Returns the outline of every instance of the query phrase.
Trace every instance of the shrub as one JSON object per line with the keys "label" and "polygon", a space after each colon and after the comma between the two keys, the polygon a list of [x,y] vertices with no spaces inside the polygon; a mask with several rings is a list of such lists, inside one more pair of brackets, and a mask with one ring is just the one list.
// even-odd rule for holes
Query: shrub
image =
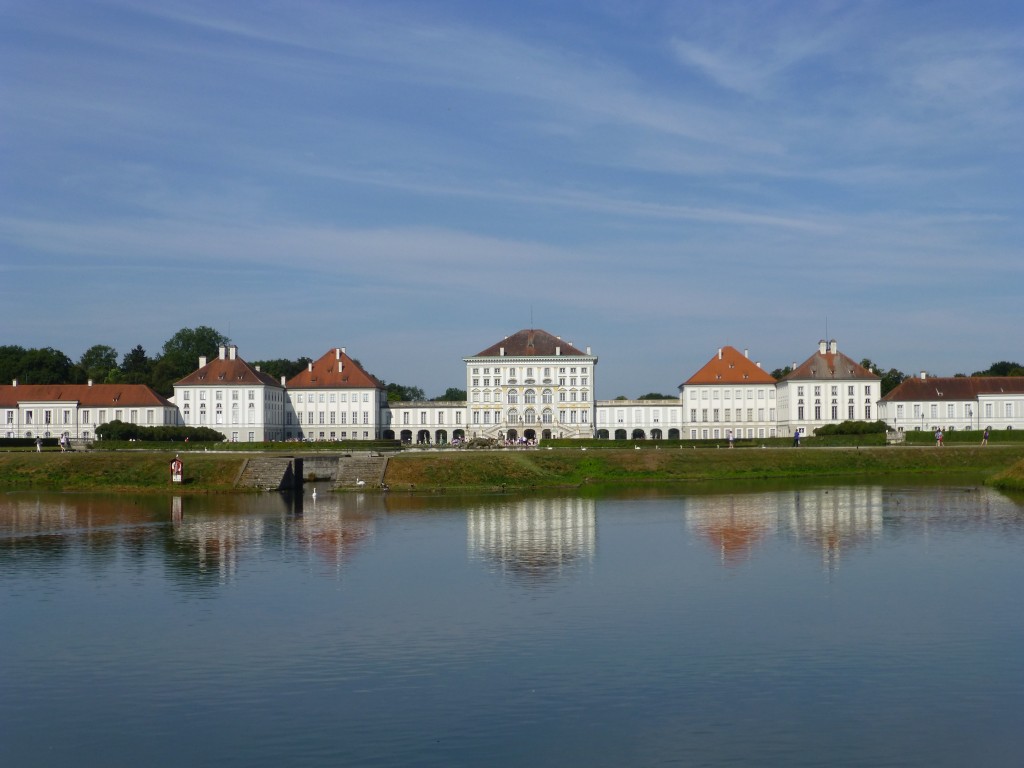
{"label": "shrub", "polygon": [[858,435],[884,433],[889,429],[884,421],[867,422],[861,421],[845,421],[839,424],[826,425],[815,429],[813,433],[817,436],[850,435]]}

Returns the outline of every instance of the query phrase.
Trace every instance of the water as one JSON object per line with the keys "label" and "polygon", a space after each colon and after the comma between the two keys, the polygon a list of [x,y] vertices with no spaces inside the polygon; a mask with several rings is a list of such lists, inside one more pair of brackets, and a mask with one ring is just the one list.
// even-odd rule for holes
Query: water
{"label": "water", "polygon": [[741,493],[622,493],[610,496],[436,498],[326,494],[300,505],[284,497],[113,497],[61,495],[0,496],[0,766],[211,766],[654,766],[663,765],[910,766],[1019,765],[1024,757],[1024,615],[1019,594],[1024,568],[1024,505],[983,487],[848,486]]}

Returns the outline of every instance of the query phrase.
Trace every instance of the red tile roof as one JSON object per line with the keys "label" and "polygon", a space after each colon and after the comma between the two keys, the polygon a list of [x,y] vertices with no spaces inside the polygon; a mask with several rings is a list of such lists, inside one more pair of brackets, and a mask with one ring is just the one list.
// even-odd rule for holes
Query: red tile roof
{"label": "red tile roof", "polygon": [[64,401],[70,403],[76,403],[82,407],[134,406],[147,407],[175,407],[170,401],[159,395],[146,385],[135,384],[63,384],[41,385],[20,384],[16,385],[0,385],[0,407],[17,407],[19,403]]}
{"label": "red tile roof", "polygon": [[569,343],[543,330],[537,329],[523,329],[514,334],[478,353],[473,357],[500,357],[503,348],[505,357],[535,356],[556,356],[556,347],[560,356],[587,356],[587,354]]}
{"label": "red tile roof", "polygon": [[1024,377],[944,377],[924,378],[914,377],[905,380],[881,399],[885,401],[932,401],[936,400],[957,401],[976,400],[979,395],[989,395],[1002,393],[1019,395],[1024,393]]}
{"label": "red tile roof", "polygon": [[339,348],[333,348],[287,382],[287,388],[292,389],[329,388],[383,388],[384,384],[367,372],[354,360]]}
{"label": "red tile roof", "polygon": [[776,384],[776,379],[736,349],[730,346],[721,347],[720,353],[714,357],[682,385],[715,384]]}
{"label": "red tile roof", "polygon": [[239,357],[232,358],[228,357],[222,358],[218,357],[177,382],[174,386],[209,386],[233,384],[238,385],[261,385],[282,388],[281,384],[278,380],[266,373],[258,371]]}
{"label": "red tile roof", "polygon": [[[821,352],[820,349],[781,380],[782,381],[807,380],[843,380],[856,379],[877,381],[881,378],[843,353],[837,351],[833,352],[829,351]],[[834,341],[832,346],[825,349],[834,349]]]}

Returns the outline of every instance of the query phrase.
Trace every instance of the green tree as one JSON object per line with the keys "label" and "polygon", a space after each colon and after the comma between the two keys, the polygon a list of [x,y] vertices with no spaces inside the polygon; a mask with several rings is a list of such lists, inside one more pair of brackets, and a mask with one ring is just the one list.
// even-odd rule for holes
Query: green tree
{"label": "green tree", "polygon": [[53,348],[48,347],[40,349],[27,349],[22,357],[19,370],[16,375],[20,383],[34,384],[81,383],[81,375],[76,369],[70,358],[62,352]]}
{"label": "green tree", "polygon": [[230,344],[230,339],[214,329],[206,326],[200,326],[194,329],[182,328],[163,344],[162,353],[154,366],[152,376],[152,386],[159,393],[166,396],[173,395],[173,384],[197,369],[199,358],[204,355],[208,360],[217,357],[219,346]]}
{"label": "green tree", "polygon": [[791,373],[794,369],[788,365],[781,368],[777,368],[772,371],[770,375],[777,380],[780,380]]}
{"label": "green tree", "polygon": [[448,387],[443,395],[431,399],[436,402],[463,402],[467,400],[467,394],[466,390],[453,387]]}
{"label": "green tree", "polygon": [[402,385],[395,383],[386,383],[387,398],[388,402],[405,401],[422,401],[426,399],[424,391],[420,387]]}
{"label": "green tree", "polygon": [[99,383],[106,383],[112,375],[116,378],[119,371],[117,360],[118,354],[116,349],[110,346],[97,344],[91,347],[84,352],[79,360],[78,365],[86,379]]}
{"label": "green tree", "polygon": [[651,392],[640,396],[636,399],[641,400],[654,400],[675,399],[673,396],[669,395],[662,394],[654,392]]}
{"label": "green tree", "polygon": [[27,350],[21,346],[15,345],[5,345],[0,347],[0,383],[9,384],[18,377],[21,367],[21,362]]}
{"label": "green tree", "polygon": [[872,361],[866,358],[859,364],[881,378],[881,394],[883,397],[893,390],[907,378],[906,374],[894,368],[884,371]]}
{"label": "green tree", "polygon": [[986,371],[979,371],[972,373],[972,376],[996,376],[1000,377],[1011,376],[1024,376],[1024,366],[1017,362],[1001,361],[992,364]]}
{"label": "green tree", "polygon": [[120,368],[121,382],[132,384],[150,384],[153,367],[153,363],[140,343],[124,355]]}

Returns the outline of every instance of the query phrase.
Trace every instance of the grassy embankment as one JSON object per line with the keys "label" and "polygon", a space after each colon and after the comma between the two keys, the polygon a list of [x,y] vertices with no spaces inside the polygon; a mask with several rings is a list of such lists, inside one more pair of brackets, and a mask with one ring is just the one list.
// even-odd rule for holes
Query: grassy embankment
{"label": "grassy embankment", "polygon": [[[681,447],[606,448],[602,450],[570,448],[488,451],[407,452],[393,456],[385,478],[393,490],[442,491],[477,491],[634,484],[733,480],[742,481],[794,478],[881,478],[902,475],[954,480],[965,477],[982,478],[1003,489],[1024,491],[1024,443],[997,446],[907,447],[721,449]],[[169,483],[169,464],[174,452],[116,452],[94,451],[86,453],[34,452],[0,452],[0,490],[38,490],[206,493],[231,491],[246,456],[242,454],[184,454],[186,483],[180,487]]]}
{"label": "grassy embankment", "polygon": [[222,492],[232,490],[237,475],[245,460],[245,456],[212,454],[185,454],[185,483],[171,486],[169,466],[175,452],[110,452],[102,451],[62,453],[58,452],[0,452],[0,490],[47,490],[125,492],[169,491],[180,492]]}

